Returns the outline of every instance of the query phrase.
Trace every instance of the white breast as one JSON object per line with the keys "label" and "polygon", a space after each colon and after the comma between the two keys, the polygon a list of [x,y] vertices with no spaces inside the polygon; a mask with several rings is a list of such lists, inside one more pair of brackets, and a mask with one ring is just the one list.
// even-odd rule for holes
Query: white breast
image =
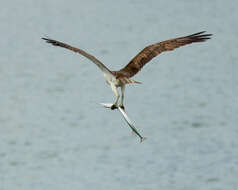
{"label": "white breast", "polygon": [[119,85],[119,81],[112,75],[111,75],[104,73],[104,77],[108,85],[109,83],[109,86],[112,82],[115,86],[117,86]]}

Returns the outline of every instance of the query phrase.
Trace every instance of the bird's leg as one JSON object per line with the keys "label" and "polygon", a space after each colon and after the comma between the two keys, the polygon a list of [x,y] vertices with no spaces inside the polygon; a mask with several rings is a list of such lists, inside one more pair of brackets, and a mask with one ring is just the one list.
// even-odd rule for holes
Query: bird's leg
{"label": "bird's leg", "polygon": [[112,90],[116,97],[116,99],[114,103],[111,107],[112,110],[119,108],[117,106],[120,95],[118,91],[116,86],[115,85],[111,83],[111,86]]}
{"label": "bird's leg", "polygon": [[123,109],[125,109],[123,104],[124,96],[125,89],[125,85],[122,85],[121,88],[121,102],[119,106]]}

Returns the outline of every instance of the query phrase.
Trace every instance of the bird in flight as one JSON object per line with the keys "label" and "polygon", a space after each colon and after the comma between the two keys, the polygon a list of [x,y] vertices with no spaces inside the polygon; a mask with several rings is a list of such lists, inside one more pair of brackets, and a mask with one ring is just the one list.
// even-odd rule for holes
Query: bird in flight
{"label": "bird in flight", "polygon": [[118,103],[120,96],[118,91],[118,87],[122,88],[121,89],[121,96],[120,107],[124,110],[124,104],[123,104],[125,89],[125,85],[133,83],[141,84],[137,81],[130,79],[139,72],[145,64],[155,57],[159,54],[166,51],[171,51],[182,46],[193,43],[199,42],[203,42],[209,39],[213,34],[207,34],[203,31],[194,34],[182,37],[172,39],[160,42],[150,45],[146,47],[133,58],[125,67],[120,70],[116,71],[112,71],[107,68],[104,64],[92,55],[81,49],[72,46],[62,42],[47,38],[41,38],[48,43],[53,44],[51,45],[62,47],[70,50],[80,54],[84,56],[90,60],[98,66],[100,70],[104,73],[104,77],[106,81],[110,86],[112,90],[115,95],[115,102],[112,104],[111,109],[115,109],[118,108]]}

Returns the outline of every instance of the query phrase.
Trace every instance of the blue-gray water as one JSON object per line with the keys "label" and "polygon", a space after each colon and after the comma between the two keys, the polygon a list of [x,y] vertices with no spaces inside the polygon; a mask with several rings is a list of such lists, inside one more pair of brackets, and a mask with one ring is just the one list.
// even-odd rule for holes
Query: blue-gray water
{"label": "blue-gray water", "polygon": [[[0,8],[0,92],[0,190],[59,190],[72,189],[153,190],[236,190],[238,185],[238,128],[237,124],[238,98],[238,81],[237,50],[238,46],[237,1],[208,0],[192,1],[185,0],[177,1],[147,1],[143,0],[117,1],[104,0],[66,1],[61,0],[43,1],[18,0],[20,1],[2,1]],[[144,47],[152,43],[197,32],[204,30],[214,34],[213,39],[201,44],[193,44],[161,55],[151,61],[134,79],[144,83],[140,85],[127,86],[125,105],[129,115],[136,124],[142,134],[149,138],[140,145],[138,138],[132,135],[128,127],[117,111],[106,110],[97,104],[101,102],[112,102],[114,98],[110,88],[105,83],[101,73],[95,65],[81,56],[61,48],[52,47],[39,38],[46,36],[74,45],[90,52],[112,69],[118,69],[122,67]]]}

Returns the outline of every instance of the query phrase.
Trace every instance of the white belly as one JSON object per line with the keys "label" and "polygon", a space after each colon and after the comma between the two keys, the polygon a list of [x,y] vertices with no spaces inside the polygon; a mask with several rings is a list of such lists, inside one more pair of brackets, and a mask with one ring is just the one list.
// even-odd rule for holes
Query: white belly
{"label": "white belly", "polygon": [[115,85],[116,86],[120,86],[119,81],[120,80],[117,80],[114,76],[110,75],[104,73],[104,77],[106,81],[107,84],[111,85],[111,83]]}

